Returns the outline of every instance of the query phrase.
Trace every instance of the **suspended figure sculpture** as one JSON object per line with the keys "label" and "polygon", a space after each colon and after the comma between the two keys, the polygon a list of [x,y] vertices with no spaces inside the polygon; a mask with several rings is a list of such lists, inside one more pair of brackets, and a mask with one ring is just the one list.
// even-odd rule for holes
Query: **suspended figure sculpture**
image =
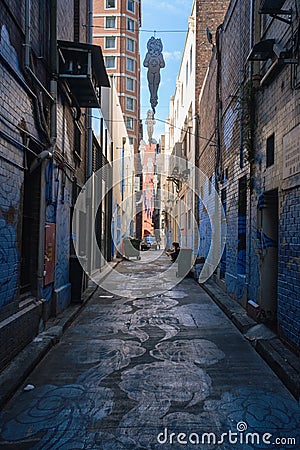
{"label": "suspended figure sculpture", "polygon": [[147,113],[147,117],[145,123],[147,126],[148,138],[150,146],[152,143],[152,138],[153,134],[154,126],[156,122],[154,118],[154,113],[153,111],[149,109]]}
{"label": "suspended figure sculpture", "polygon": [[144,64],[143,62],[144,67],[148,67],[148,72],[147,76],[149,89],[150,93],[150,103],[153,111],[155,114],[155,108],[158,103],[158,96],[157,94],[160,81],[160,69],[166,66],[164,60],[162,53],[163,46],[161,40],[156,38],[152,36],[147,43],[147,47],[148,51],[145,57]]}

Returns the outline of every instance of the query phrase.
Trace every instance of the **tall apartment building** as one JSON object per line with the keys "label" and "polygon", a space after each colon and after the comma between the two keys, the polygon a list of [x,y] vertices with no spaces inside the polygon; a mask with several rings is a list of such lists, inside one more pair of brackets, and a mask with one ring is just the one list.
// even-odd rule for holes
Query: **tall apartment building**
{"label": "tall apartment building", "polygon": [[94,43],[101,46],[108,75],[113,76],[119,97],[120,105],[122,109],[130,143],[136,154],[139,141],[140,91],[140,69],[139,46],[139,28],[141,24],[141,0],[94,0],[93,23],[93,37]]}

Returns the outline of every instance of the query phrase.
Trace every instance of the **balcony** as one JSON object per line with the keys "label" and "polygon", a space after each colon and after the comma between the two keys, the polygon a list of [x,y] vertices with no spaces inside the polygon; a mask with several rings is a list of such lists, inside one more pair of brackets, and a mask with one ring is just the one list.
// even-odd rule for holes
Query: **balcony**
{"label": "balcony", "polygon": [[109,81],[104,64],[101,48],[95,45],[76,42],[62,41],[58,41],[59,61],[59,79],[66,82],[72,95],[76,100],[77,104],[81,107],[100,108],[100,104],[101,86],[106,87],[110,87]]}

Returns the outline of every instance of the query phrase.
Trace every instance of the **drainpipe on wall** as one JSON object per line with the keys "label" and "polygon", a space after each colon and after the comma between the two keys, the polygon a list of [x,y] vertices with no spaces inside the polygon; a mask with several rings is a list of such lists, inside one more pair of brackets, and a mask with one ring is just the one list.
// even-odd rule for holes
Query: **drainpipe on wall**
{"label": "drainpipe on wall", "polygon": [[[51,91],[50,94],[30,68],[31,46],[31,17],[30,12],[31,8],[31,4],[30,0],[25,0],[25,69],[36,84],[51,101],[50,134],[50,141],[49,156],[53,154],[56,138],[56,93],[57,89],[56,82],[53,78],[50,83]],[[40,193],[39,229],[38,253],[37,276],[37,295],[38,299],[42,299],[42,294],[44,278],[44,251],[45,229],[46,200],[45,189],[45,182],[46,184],[45,173],[46,165],[48,161],[47,158],[43,158],[41,164]],[[51,4],[50,23],[50,41],[51,47],[50,56],[51,67],[52,73],[57,74],[57,58],[56,47],[57,43],[56,28],[56,0],[52,0]],[[48,133],[39,121],[39,125],[44,133],[48,136]]]}
{"label": "drainpipe on wall", "polygon": [[[50,60],[51,76],[50,85],[52,101],[50,115],[50,142],[51,144],[50,151],[53,155],[55,147],[57,134],[57,126],[56,122],[57,118],[57,82],[56,77],[58,72],[57,49],[57,0],[52,0],[50,8]],[[44,278],[44,258],[45,250],[44,246],[45,238],[45,227],[46,205],[46,195],[45,191],[46,185],[45,173],[47,160],[43,160],[41,167],[40,203],[39,241],[38,256],[38,271],[37,275],[38,293],[38,298],[42,298],[42,294]]]}
{"label": "drainpipe on wall", "polygon": [[34,94],[35,110],[37,117],[37,123],[40,130],[49,142],[50,139],[49,132],[43,113],[42,108],[40,109],[40,102],[42,102],[42,92],[49,98],[51,102],[54,102],[53,96],[51,95],[37,77],[30,67],[31,51],[31,17],[30,13],[31,7],[31,0],[25,0],[25,42],[24,46],[25,50],[24,61],[24,66],[25,70],[30,76],[33,81],[41,91],[40,90],[39,96],[35,95]]}
{"label": "drainpipe on wall", "polygon": [[[198,112],[194,117],[195,122],[194,145],[195,153],[195,157],[194,161],[195,167],[199,169],[200,164],[199,155],[200,155],[199,148],[200,119]],[[197,194],[194,194],[194,216],[196,219],[196,223],[197,229],[195,229],[194,240],[194,249],[197,249],[197,255],[198,257],[199,245],[199,237],[198,239],[200,222],[199,215],[199,198]],[[194,192],[197,193],[200,186],[199,173],[197,169],[195,171]]]}
{"label": "drainpipe on wall", "polygon": [[239,0],[239,56],[239,98],[241,103],[240,106],[240,168],[243,169],[244,167],[244,126],[243,122],[244,118],[243,101],[244,91],[243,93],[244,88],[243,84],[244,78],[244,74],[242,60],[242,31],[241,27],[242,15],[241,11],[242,5],[241,0]]}
{"label": "drainpipe on wall", "polygon": [[[95,231],[92,222],[93,213],[94,195],[94,180],[89,191],[90,195],[87,212],[87,228],[88,232],[87,241],[87,270],[88,274],[91,274],[92,268],[92,235]],[[88,154],[87,169],[87,179],[91,179],[93,172],[93,140],[92,117],[92,109],[88,107],[87,112],[87,150]],[[93,40],[93,33],[92,29],[93,23],[93,0],[89,0],[88,5],[88,37],[87,35],[88,44],[92,44]]]}
{"label": "drainpipe on wall", "polygon": [[221,135],[222,129],[221,131],[222,121],[222,111],[221,88],[221,59],[220,38],[220,34],[223,29],[223,24],[218,26],[216,33],[216,51],[217,65],[216,88],[216,114],[217,146],[217,155],[215,168],[216,176],[215,188],[218,193],[219,187],[218,183],[220,180],[222,170],[221,169],[222,165],[221,142]]}
{"label": "drainpipe on wall", "polygon": [[[260,37],[261,17],[258,13],[259,5],[257,0],[250,0],[250,39],[249,46],[251,51],[255,43],[259,41]],[[253,218],[252,207],[252,193],[250,187],[249,198],[249,221],[248,244],[248,258],[249,262],[248,275],[248,281],[249,285],[256,280],[252,280],[251,272],[252,264],[253,264],[252,257],[254,250],[252,242],[252,222]],[[249,63],[249,76],[252,82],[254,88],[259,88],[260,77],[259,73],[260,65],[261,64],[257,61]],[[250,186],[254,187],[254,171],[253,166],[254,162],[250,164]],[[251,299],[255,301],[258,299]],[[247,294],[249,295],[249,290]]]}
{"label": "drainpipe on wall", "polygon": [[[261,25],[261,16],[258,12],[259,8],[259,1],[257,0],[252,0],[251,4],[253,5],[252,8],[252,27],[253,32],[251,36],[251,48],[257,43],[260,41]],[[252,73],[253,84],[254,88],[259,88],[260,86],[260,63],[259,61],[255,61],[251,63]]]}
{"label": "drainpipe on wall", "polygon": [[47,96],[53,103],[54,99],[52,95],[48,91],[45,87],[36,76],[34,72],[31,70],[30,65],[31,43],[30,44],[31,26],[31,15],[30,17],[31,2],[30,0],[26,0],[25,5],[25,70],[29,73],[31,77],[34,81],[39,87]]}
{"label": "drainpipe on wall", "polygon": [[[87,114],[88,118],[88,164],[87,177],[90,178],[92,174],[92,167],[93,147],[93,141],[92,136],[93,132],[92,127],[92,109],[88,108]],[[88,14],[88,43],[91,44],[93,43],[93,34],[92,30],[93,22],[93,0],[89,0],[88,9],[89,7]]]}

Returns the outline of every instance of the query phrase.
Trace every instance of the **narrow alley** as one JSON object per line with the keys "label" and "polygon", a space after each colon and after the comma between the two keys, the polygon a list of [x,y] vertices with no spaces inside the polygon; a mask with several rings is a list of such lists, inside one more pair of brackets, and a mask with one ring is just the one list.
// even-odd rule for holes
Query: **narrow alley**
{"label": "narrow alley", "polygon": [[[4,409],[1,418],[1,433],[0,450],[46,449],[109,449],[122,450],[198,448],[205,449],[273,449],[299,448],[299,429],[300,413],[298,403],[277,377],[210,297],[192,278],[186,278],[177,285],[162,294],[152,297],[130,298],[110,293],[98,288],[57,344],[36,367]],[[150,286],[154,275],[170,266],[169,258],[160,251],[146,252],[144,261],[122,261],[116,269],[128,278],[138,275]],[[44,339],[42,332],[37,339]]]}

